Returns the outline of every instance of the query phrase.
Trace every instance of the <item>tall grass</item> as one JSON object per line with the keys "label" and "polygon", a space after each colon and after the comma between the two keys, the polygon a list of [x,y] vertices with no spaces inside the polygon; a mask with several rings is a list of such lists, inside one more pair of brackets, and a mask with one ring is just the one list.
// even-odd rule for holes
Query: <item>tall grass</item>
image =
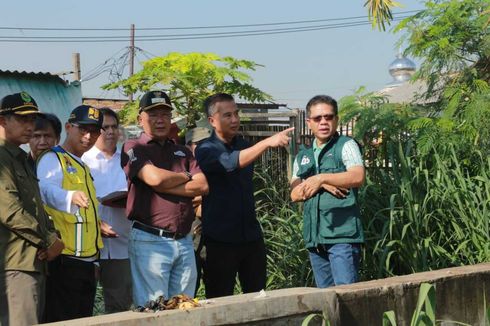
{"label": "tall grass", "polygon": [[289,184],[285,175],[277,177],[277,173],[272,176],[271,171],[266,170],[255,174],[255,185],[257,190],[255,194],[257,216],[262,226],[267,250],[267,289],[274,289],[309,286],[313,286],[314,284],[307,251],[304,245],[302,234],[302,211],[298,205],[290,202],[289,195]]}
{"label": "tall grass", "polygon": [[490,205],[490,159],[479,156],[473,165],[474,169],[471,173],[461,165],[454,151],[445,156],[435,153],[422,158],[407,156],[400,145],[397,152],[391,159],[390,168],[378,174],[362,192],[362,205],[367,236],[363,276],[370,278],[404,274],[448,267],[490,261],[490,235],[489,231]]}
{"label": "tall grass", "polygon": [[[391,148],[388,168],[368,168],[367,183],[360,191],[359,196],[366,239],[361,263],[360,278],[366,280],[490,261],[490,158],[475,154],[471,167],[461,164],[455,151],[450,150],[442,154],[434,152],[422,157],[411,154],[412,147],[398,145]],[[268,289],[298,286],[310,286],[314,284],[307,252],[302,237],[302,206],[290,203],[288,181],[276,171],[258,171],[255,178],[256,188],[257,214],[263,229],[268,253]]]}

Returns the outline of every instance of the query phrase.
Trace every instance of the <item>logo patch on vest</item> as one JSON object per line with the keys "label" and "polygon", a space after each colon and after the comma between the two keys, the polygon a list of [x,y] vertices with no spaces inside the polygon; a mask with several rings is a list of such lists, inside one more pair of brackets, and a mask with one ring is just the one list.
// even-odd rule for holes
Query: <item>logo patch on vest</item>
{"label": "logo patch on vest", "polygon": [[174,151],[174,155],[181,157],[185,157],[186,155],[185,153],[180,150],[175,152]]}
{"label": "logo patch on vest", "polygon": [[68,174],[76,174],[77,172],[77,171],[72,165],[69,159],[66,155],[63,155],[63,157],[65,161],[66,166],[66,170]]}
{"label": "logo patch on vest", "polygon": [[302,158],[300,165],[306,165],[310,163],[310,160],[308,156],[304,155]]}

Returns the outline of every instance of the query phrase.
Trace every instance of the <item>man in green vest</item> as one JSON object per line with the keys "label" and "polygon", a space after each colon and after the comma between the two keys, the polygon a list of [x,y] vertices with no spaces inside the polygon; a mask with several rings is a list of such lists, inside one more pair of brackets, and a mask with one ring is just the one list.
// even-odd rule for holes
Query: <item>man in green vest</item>
{"label": "man in green vest", "polygon": [[96,288],[95,271],[94,262],[98,259],[99,249],[103,247],[101,235],[111,236],[104,233],[103,226],[98,215],[98,203],[92,177],[88,166],[83,163],[81,156],[95,144],[101,132],[103,118],[98,109],[84,105],[74,108],[65,126],[66,138],[62,146],[56,146],[46,152],[38,159],[37,172],[42,198],[45,204],[45,209],[52,219],[56,228],[60,233],[65,246],[61,256],[49,263],[49,276],[47,280],[47,301],[46,320],[50,322],[92,316]]}
{"label": "man in green vest", "polygon": [[365,179],[365,171],[360,151],[356,141],[346,136],[340,136],[337,131],[338,119],[338,111],[337,102],[329,96],[319,95],[312,98],[306,106],[307,116],[307,123],[315,138],[311,147],[301,149],[295,158],[291,186],[291,197],[293,201],[304,201],[304,217],[303,236],[309,255],[317,286],[323,288],[335,285],[355,283],[358,278],[360,244],[364,242],[364,238],[357,199],[358,188],[362,185]]}

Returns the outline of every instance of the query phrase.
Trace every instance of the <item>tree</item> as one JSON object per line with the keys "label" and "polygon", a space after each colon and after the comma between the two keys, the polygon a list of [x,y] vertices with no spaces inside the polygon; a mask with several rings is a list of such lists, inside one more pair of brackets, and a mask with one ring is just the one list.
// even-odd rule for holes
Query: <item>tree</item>
{"label": "tree", "polygon": [[373,27],[377,27],[380,30],[384,31],[386,26],[385,25],[390,23],[393,18],[392,13],[392,8],[400,6],[400,4],[392,0],[367,0],[364,5],[368,10],[368,15]]}
{"label": "tree", "polygon": [[489,129],[490,117],[490,7],[488,0],[452,0],[448,1],[429,1],[425,3],[426,9],[404,20],[396,27],[395,32],[401,31],[405,33],[400,43],[404,42],[408,44],[404,54],[423,60],[420,69],[413,77],[427,83],[427,90],[422,96],[426,99],[433,99],[428,107],[429,115],[415,120],[411,124],[412,129],[419,132],[419,147],[428,149],[435,145],[450,142],[461,144],[460,148],[467,151],[468,146],[478,145],[478,149],[488,151],[490,135]]}
{"label": "tree", "polygon": [[[184,54],[174,52],[162,57],[156,57],[143,62],[143,69],[134,75],[124,80],[102,86],[103,89],[112,89],[122,87],[126,94],[146,91],[157,88],[162,88],[168,91],[178,114],[187,117],[187,127],[193,127],[203,113],[202,104],[206,97],[217,92],[224,92],[236,95],[245,100],[254,102],[272,100],[271,96],[252,85],[252,80],[246,71],[254,71],[260,65],[252,61],[238,59],[230,57],[221,57],[212,53],[192,53]],[[128,104],[123,113],[124,121],[129,122],[134,121],[137,113],[136,107],[138,103],[134,102]]]}

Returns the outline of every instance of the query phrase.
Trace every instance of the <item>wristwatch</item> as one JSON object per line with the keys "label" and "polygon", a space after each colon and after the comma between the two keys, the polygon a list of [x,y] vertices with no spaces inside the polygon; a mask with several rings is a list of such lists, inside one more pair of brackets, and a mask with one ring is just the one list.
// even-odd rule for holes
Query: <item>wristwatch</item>
{"label": "wristwatch", "polygon": [[187,181],[191,181],[193,178],[192,174],[190,172],[186,171],[182,172],[187,176],[189,180]]}

